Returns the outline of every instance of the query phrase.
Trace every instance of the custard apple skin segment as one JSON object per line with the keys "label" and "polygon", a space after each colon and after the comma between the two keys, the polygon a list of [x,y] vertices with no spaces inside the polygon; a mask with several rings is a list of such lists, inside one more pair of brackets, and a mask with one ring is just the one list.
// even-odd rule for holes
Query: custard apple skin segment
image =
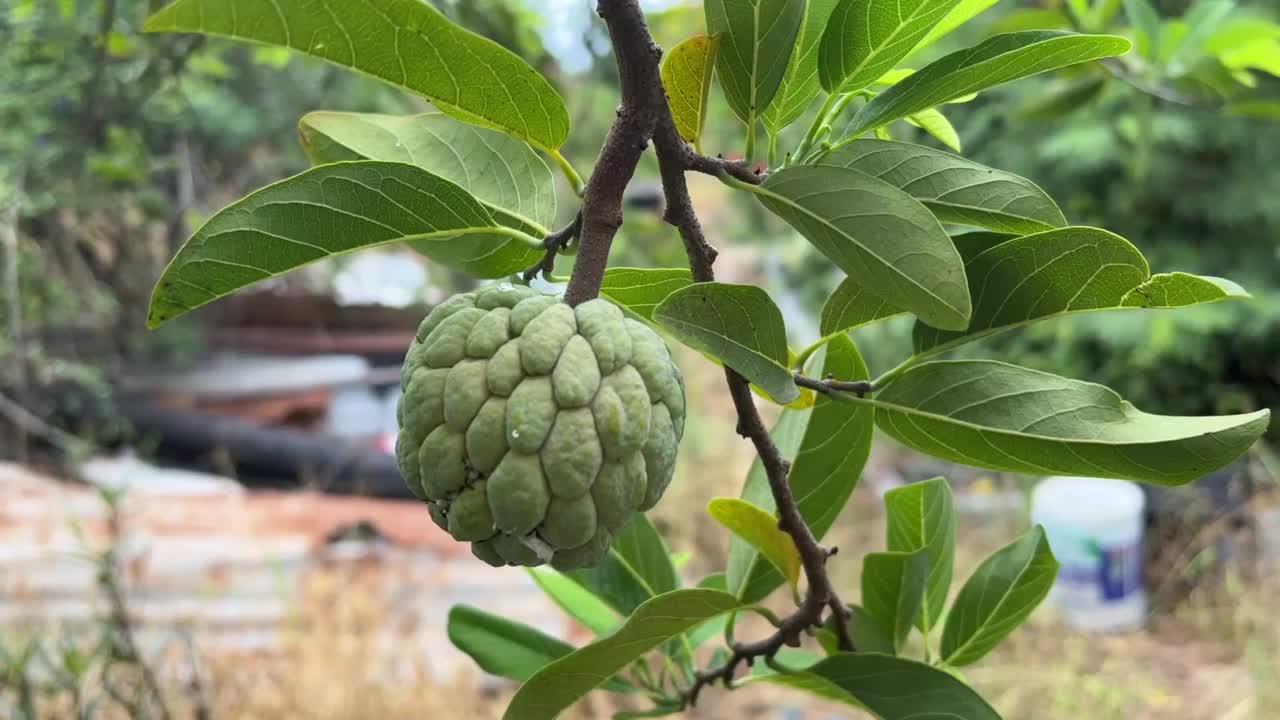
{"label": "custard apple skin segment", "polygon": [[453,296],[435,307],[421,323],[402,368],[396,460],[412,493],[427,503],[431,519],[459,541],[470,542],[476,557],[493,566],[550,564],[561,571],[598,565],[605,557],[612,539],[639,512],[653,508],[671,481],[685,417],[684,383],[665,343],[654,331],[602,298],[573,307],[527,287],[504,283]]}

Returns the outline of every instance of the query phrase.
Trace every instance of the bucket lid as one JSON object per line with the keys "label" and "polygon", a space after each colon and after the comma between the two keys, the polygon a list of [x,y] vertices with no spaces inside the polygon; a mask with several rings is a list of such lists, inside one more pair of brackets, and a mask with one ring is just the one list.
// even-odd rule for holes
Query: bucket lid
{"label": "bucket lid", "polygon": [[1145,496],[1139,486],[1129,481],[1086,477],[1066,477],[1056,476],[1043,479],[1033,490],[1032,500],[1033,510],[1088,521],[1103,517],[1129,518],[1141,514],[1145,505]]}

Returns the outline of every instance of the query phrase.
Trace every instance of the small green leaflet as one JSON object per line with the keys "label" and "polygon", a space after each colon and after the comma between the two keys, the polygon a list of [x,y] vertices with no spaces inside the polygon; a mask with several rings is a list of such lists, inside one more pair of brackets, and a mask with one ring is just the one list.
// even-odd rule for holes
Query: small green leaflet
{"label": "small green leaflet", "polygon": [[789,60],[787,68],[774,99],[762,115],[763,124],[771,133],[776,134],[804,114],[819,89],[818,70],[818,58],[819,42],[838,0],[808,0],[807,6],[798,36],[798,43]]}
{"label": "small green leaflet", "polygon": [[602,635],[611,631],[620,622],[616,613],[601,599],[574,580],[557,571],[547,568],[528,568],[527,570],[535,582],[547,596],[576,621],[597,635]]}
{"label": "small green leaflet", "polygon": [[927,635],[938,621],[945,606],[953,574],[956,534],[953,494],[945,478],[938,477],[927,481],[911,483],[885,492],[887,548],[892,551],[909,552],[924,550],[928,556],[928,574],[925,591],[916,625]]}
{"label": "small green leaflet", "polygon": [[865,610],[892,639],[894,654],[901,650],[920,611],[929,569],[929,557],[926,548],[911,552],[871,552],[865,557],[861,576],[863,605]]}
{"label": "small green leaflet", "polygon": [[775,96],[782,81],[795,46],[806,8],[806,0],[705,0],[704,4],[708,33],[719,35],[721,44],[716,60],[716,72],[728,103],[738,117],[751,126],[763,113]]}
{"label": "small green leaflet", "polygon": [[568,572],[564,574],[607,603],[620,615],[625,616],[653,597],[679,588],[679,580],[664,542],[656,529],[645,514],[637,514],[614,539],[608,556],[597,566]]}
{"label": "small green leaflet", "polygon": [[847,332],[863,325],[899,314],[901,311],[846,277],[825,302],[820,315],[820,331],[824,337]]}
{"label": "small green leaflet", "polygon": [[653,312],[657,305],[675,291],[693,284],[691,273],[687,268],[639,268],[615,267],[606,269],[601,287],[600,294],[637,319],[654,326]]}
{"label": "small green leaflet", "polygon": [[1138,35],[1138,48],[1142,56],[1152,60],[1160,57],[1159,43],[1162,32],[1160,16],[1148,0],[1123,0],[1123,6],[1130,22],[1137,31]]}
{"label": "small green leaflet", "polygon": [[545,236],[556,219],[556,203],[554,177],[549,167],[527,144],[506,134],[462,123],[442,113],[399,116],[341,112],[311,112],[298,121],[303,145],[315,165],[359,159],[399,162],[416,165],[463,187],[489,208],[499,222],[537,237]]}
{"label": "small green leaflet", "polygon": [[806,672],[822,678],[842,689],[882,720],[1000,720],[1000,716],[973,690],[948,672],[920,662],[874,653],[842,653],[827,658],[807,668]]}
{"label": "small green leaflet", "polygon": [[[819,395],[814,408],[806,413],[785,412],[772,433],[784,457],[794,457],[788,480],[801,515],[815,536],[820,540],[835,522],[857,484],[869,454],[873,430],[872,413],[866,408]],[[782,577],[751,549],[731,544],[728,568],[729,589],[748,602],[761,600],[782,583]],[[853,380],[868,379],[868,372],[865,364],[850,338],[837,336],[826,345],[818,374]],[[776,508],[764,473],[754,467],[743,492],[743,498],[770,511]]]}
{"label": "small green leaflet", "polygon": [[906,117],[906,122],[921,129],[951,149],[957,152],[961,152],[961,142],[957,131],[947,118],[937,108],[930,108]]}
{"label": "small green leaflet", "polygon": [[943,662],[951,666],[967,665],[979,660],[1015,629],[1022,624],[1048,593],[1054,583],[1059,565],[1051,551],[1043,529],[1037,525],[1017,540],[992,554],[977,568],[958,594],[944,627],[941,648]]}
{"label": "small green leaflet", "polygon": [[373,76],[421,94],[442,111],[464,121],[504,130],[549,152],[559,148],[567,136],[570,124],[564,102],[552,85],[520,57],[489,40],[457,26],[429,4],[416,0],[371,0],[340,5],[341,13],[322,0],[179,0],[150,17],[143,28],[149,32],[200,32],[288,47]]}
{"label": "small green leaflet", "polygon": [[547,665],[531,677],[517,692],[504,714],[504,720],[552,720],[578,700],[636,659],[668,640],[711,618],[742,608],[744,604],[728,593],[706,589],[683,589],[658,596],[641,605],[614,634],[586,646]]}
{"label": "small green leaflet", "polygon": [[793,590],[798,592],[798,585],[801,567],[801,560],[793,539],[778,528],[778,518],[772,513],[740,498],[714,498],[708,504],[707,511],[716,521],[750,544],[782,574]]}
{"label": "small green leaflet", "polygon": [[[483,671],[518,681],[526,680],[549,663],[574,651],[573,646],[527,625],[508,620],[467,605],[456,605],[450,610],[448,622],[448,637],[453,644],[472,658]],[[629,685],[612,678],[605,687],[610,690],[620,692],[630,691]]]}
{"label": "small green leaflet", "polygon": [[1062,67],[1126,53],[1130,47],[1129,41],[1116,36],[1082,35],[1058,31],[1027,31],[994,36],[976,46],[947,55],[919,70],[877,96],[861,108],[852,120],[846,137],[855,138],[873,129],[948,101],[1004,83]]}
{"label": "small green leaflet", "polygon": [[718,36],[696,35],[674,46],[663,58],[660,69],[660,73],[668,103],[677,131],[683,139],[691,143],[700,152],[700,137],[705,123],[708,97],[718,46]]}
{"label": "small green leaflet", "polygon": [[1025,234],[1066,226],[1066,218],[1051,197],[1033,182],[1014,174],[988,167],[947,152],[909,143],[871,139],[858,139],[839,148],[824,158],[822,162],[848,167],[869,174],[898,188],[920,201],[943,222],[983,227],[1002,232]]}
{"label": "small green leaflet", "polygon": [[918,322],[913,331],[913,346],[918,355],[936,355],[973,340],[1033,322],[1076,312],[1129,308],[1165,309],[1249,297],[1243,289],[1229,281],[1180,273],[1152,276],[1145,258],[1129,241],[1104,230],[1085,227],[1068,227],[1007,240],[966,258],[966,271],[975,303],[970,328],[965,332],[941,331]]}
{"label": "small green leaflet", "polygon": [[[539,247],[540,241],[497,224],[487,209],[463,188],[415,166],[399,163],[359,161],[320,166],[259,190],[220,211],[192,235],[166,268],[153,293],[147,324],[153,327],[248,285],[324,258],[384,243],[411,240],[434,241],[462,256],[478,257],[475,261],[458,263],[473,272],[491,270],[496,277],[514,271],[526,260],[525,249]],[[510,247],[509,239],[520,241],[518,250]]]}
{"label": "small green leaflet", "polygon": [[833,13],[822,37],[819,53],[819,75],[823,88],[834,95],[861,90],[892,69],[958,4],[959,0],[842,0]]}
{"label": "small green leaflet", "polygon": [[763,389],[776,401],[785,404],[799,396],[788,367],[789,359],[785,328],[781,312],[764,290],[756,286],[719,283],[697,283],[673,292],[653,310],[654,321],[681,342],[720,361]]}
{"label": "small green leaflet", "polygon": [[961,257],[935,217],[918,201],[889,183],[853,169],[828,165],[799,165],[773,173],[761,186],[742,186],[757,195],[766,208],[789,223],[851,277],[859,278],[871,291],[928,321],[959,330],[967,327],[971,308]]}
{"label": "small green leaflet", "polygon": [[1181,485],[1223,467],[1245,452],[1268,427],[1269,411],[1214,417],[1166,416],[1143,413],[1106,387],[998,362],[973,360],[928,362],[908,367],[872,399],[847,398],[850,402],[876,405],[876,422],[882,430],[908,446],[935,457],[986,468],[1042,475],[1070,475],[1128,479],[1167,485]]}

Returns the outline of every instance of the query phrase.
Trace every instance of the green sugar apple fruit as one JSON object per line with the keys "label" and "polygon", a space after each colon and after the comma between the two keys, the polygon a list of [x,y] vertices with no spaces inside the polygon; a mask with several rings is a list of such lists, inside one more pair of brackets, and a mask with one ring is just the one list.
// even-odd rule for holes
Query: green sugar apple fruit
{"label": "green sugar apple fruit", "polygon": [[573,307],[526,287],[505,283],[454,296],[433,309],[421,324],[404,362],[396,456],[411,492],[427,502],[432,519],[457,540],[471,543],[474,555],[494,566],[551,564],[558,569],[589,567],[602,561],[614,536],[636,512],[654,507],[671,480],[685,416],[684,382],[661,337],[602,298]]}

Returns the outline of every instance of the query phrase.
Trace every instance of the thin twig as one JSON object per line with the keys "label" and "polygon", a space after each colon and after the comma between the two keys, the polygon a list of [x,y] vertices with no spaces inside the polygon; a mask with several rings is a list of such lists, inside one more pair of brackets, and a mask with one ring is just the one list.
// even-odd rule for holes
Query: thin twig
{"label": "thin twig", "polygon": [[569,225],[546,236],[543,242],[545,253],[541,260],[523,272],[523,278],[527,283],[541,273],[545,278],[553,272],[555,260],[559,252],[566,248],[579,237],[582,225],[582,214],[581,209]]}
{"label": "thin twig", "polygon": [[822,394],[829,394],[835,392],[850,393],[862,397],[874,390],[871,382],[866,380],[854,381],[840,381],[829,375],[822,379],[813,379],[796,372],[794,376],[794,381],[797,386],[810,389]]}
{"label": "thin twig", "polygon": [[[614,215],[613,195],[602,198],[602,189],[617,193],[618,200],[636,164],[629,153],[624,156],[628,164],[622,167],[606,162],[606,154],[619,148],[641,149],[652,139],[657,153],[666,202],[665,221],[678,229],[686,249],[693,278],[697,282],[713,281],[716,250],[707,242],[689,195],[684,173],[688,171],[728,175],[756,185],[766,177],[744,162],[707,157],[695,152],[677,133],[662,89],[658,66],[660,56],[637,0],[601,0],[597,8],[613,39],[623,93],[623,103],[589,183],[584,208],[582,247],[566,299],[571,304],[582,301],[585,290],[595,297],[607,258],[608,244],[621,221],[620,212]],[[776,506],[779,528],[793,537],[809,585],[799,609],[781,621],[775,633],[761,640],[733,645],[731,658],[723,665],[698,672],[681,699],[688,706],[694,705],[702,688],[718,680],[729,683],[740,664],[773,657],[783,646],[798,644],[805,630],[821,626],[830,608],[841,648],[852,650],[845,607],[835,592],[825,567],[834,550],[820,545],[800,513],[788,481],[790,465],[774,443],[758,411],[747,380],[733,370],[725,368],[726,381],[738,416],[737,433],[751,440],[760,456]],[[608,229],[607,238],[593,233],[592,228]]]}

